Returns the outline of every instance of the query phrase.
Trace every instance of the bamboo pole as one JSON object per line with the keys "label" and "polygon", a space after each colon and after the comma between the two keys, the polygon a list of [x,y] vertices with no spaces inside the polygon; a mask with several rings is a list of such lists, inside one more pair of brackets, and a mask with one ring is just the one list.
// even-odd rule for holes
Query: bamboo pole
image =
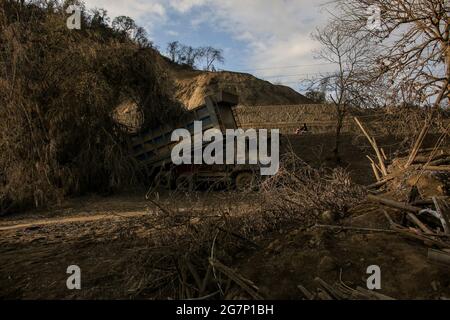
{"label": "bamboo pole", "polygon": [[388,175],[385,165],[382,153],[381,152],[377,145],[376,140],[370,136],[362,124],[357,117],[353,117],[358,126],[366,137],[374,150],[377,156],[379,163],[380,168],[383,175],[384,176]]}
{"label": "bamboo pole", "polygon": [[450,171],[450,166],[424,166],[424,170],[433,171]]}
{"label": "bamboo pole", "polygon": [[412,149],[408,159],[404,167],[407,168],[412,164],[417,156],[417,155],[428,132],[430,126],[428,121],[427,119]]}

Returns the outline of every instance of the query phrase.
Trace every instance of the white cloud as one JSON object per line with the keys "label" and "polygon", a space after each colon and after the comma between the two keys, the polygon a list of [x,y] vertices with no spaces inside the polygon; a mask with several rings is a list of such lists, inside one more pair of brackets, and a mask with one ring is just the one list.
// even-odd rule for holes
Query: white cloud
{"label": "white cloud", "polygon": [[209,0],[170,0],[170,3],[171,7],[178,11],[183,13],[188,11],[194,7],[199,6],[206,4]]}
{"label": "white cloud", "polygon": [[88,8],[102,8],[107,10],[108,14],[112,19],[118,16],[124,15],[133,18],[133,19],[146,27],[147,31],[151,32],[155,23],[163,23],[166,19],[166,9],[164,5],[164,1],[158,0],[84,0]]}
{"label": "white cloud", "polygon": [[179,36],[179,32],[172,30],[168,30],[166,33],[170,36],[175,37]]}
{"label": "white cloud", "polygon": [[[326,70],[326,66],[303,67],[295,69],[277,68],[275,66],[288,66],[310,64],[318,64],[313,58],[312,50],[318,46],[310,37],[311,32],[317,27],[324,23],[326,16],[322,14],[320,5],[324,0],[202,0],[86,0],[88,6],[105,7],[112,16],[121,15],[129,15],[139,22],[144,23],[150,33],[154,22],[171,24],[167,19],[167,13],[173,10],[184,15],[189,15],[191,26],[201,29],[203,22],[215,26],[218,30],[227,32],[235,39],[242,42],[244,47],[242,51],[251,52],[246,58],[247,68],[259,69],[269,67],[271,70],[257,71],[260,76],[268,76],[300,73],[313,73]],[[196,8],[201,8],[202,10],[191,11]],[[171,28],[169,32],[176,31]],[[245,51],[245,45],[249,49]]]}
{"label": "white cloud", "polygon": [[270,70],[258,71],[260,75],[268,76],[300,73],[313,73],[324,70],[323,66],[305,67],[288,70],[284,68],[276,68],[276,66],[288,66],[308,64],[315,64],[319,62],[314,60],[312,52],[318,45],[309,37],[316,27],[323,23],[326,17],[321,14],[320,0],[315,2],[304,0],[285,0],[281,1],[265,0],[230,0],[226,1],[210,1],[211,5],[215,7],[214,16],[219,26],[233,34],[237,39],[246,41],[252,50],[252,54],[248,59],[249,67],[259,69],[270,67]]}

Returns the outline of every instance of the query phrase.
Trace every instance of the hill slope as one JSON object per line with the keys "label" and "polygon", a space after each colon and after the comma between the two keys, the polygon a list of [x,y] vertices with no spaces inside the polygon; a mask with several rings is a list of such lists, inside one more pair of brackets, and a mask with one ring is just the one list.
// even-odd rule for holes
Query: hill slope
{"label": "hill slope", "polygon": [[175,98],[189,109],[195,108],[203,103],[205,95],[220,90],[225,90],[237,94],[241,105],[274,105],[301,104],[312,103],[309,99],[289,87],[280,85],[275,85],[269,82],[257,78],[250,74],[226,71],[216,72],[212,72],[193,70],[187,67],[176,65],[164,59],[164,64],[174,81]]}

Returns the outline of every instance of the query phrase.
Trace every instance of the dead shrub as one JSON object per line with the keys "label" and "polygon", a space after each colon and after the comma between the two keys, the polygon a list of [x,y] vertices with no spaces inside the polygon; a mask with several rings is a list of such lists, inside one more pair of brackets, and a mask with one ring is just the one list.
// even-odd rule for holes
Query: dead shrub
{"label": "dead shrub", "polygon": [[288,154],[282,160],[281,168],[278,174],[263,182],[261,192],[253,193],[221,192],[205,193],[174,193],[165,201],[160,201],[157,193],[149,193],[148,198],[151,205],[159,208],[159,214],[144,217],[138,222],[151,231],[146,251],[135,259],[140,262],[130,266],[129,275],[143,275],[130,278],[130,286],[136,289],[132,297],[171,298],[181,299],[222,298],[231,299],[237,296],[251,298],[248,293],[217,270],[213,271],[209,259],[217,260],[226,265],[232,265],[236,258],[246,252],[260,248],[258,243],[272,233],[296,226],[306,227],[315,222],[319,214],[325,211],[332,211],[342,217],[348,210],[365,196],[362,188],[352,183],[344,169],[313,169],[292,154]]}
{"label": "dead shrub", "polygon": [[344,217],[349,209],[363,199],[365,193],[363,188],[353,183],[348,173],[342,168],[329,169],[325,168],[316,169],[308,165],[299,158],[294,153],[289,153],[284,156],[281,162],[280,170],[276,175],[266,180],[262,185],[263,199],[264,199],[263,210],[267,212],[271,212],[282,219],[288,219],[287,217],[306,223],[314,223],[321,213],[329,211],[340,217]]}

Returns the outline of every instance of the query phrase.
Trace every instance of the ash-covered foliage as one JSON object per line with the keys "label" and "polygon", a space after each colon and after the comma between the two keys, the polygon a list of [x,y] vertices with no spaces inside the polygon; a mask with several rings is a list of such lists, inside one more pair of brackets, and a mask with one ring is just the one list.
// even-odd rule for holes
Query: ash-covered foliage
{"label": "ash-covered foliage", "polygon": [[[62,4],[56,1],[25,1],[1,0],[0,8],[0,212],[31,206],[44,206],[60,200],[65,196],[89,192],[110,192],[135,183],[138,179],[137,165],[128,153],[128,137],[126,128],[114,121],[114,109],[124,101],[134,101],[139,107],[144,116],[144,127],[160,123],[181,112],[165,93],[166,76],[156,63],[157,53],[145,39],[142,29],[138,29],[140,37],[132,37],[123,30],[111,27],[106,12],[99,10],[88,12],[83,8],[81,30],[70,30],[65,23],[70,15],[65,10],[73,1]],[[74,3],[83,7],[83,3]]]}
{"label": "ash-covered foliage", "polygon": [[265,211],[270,212],[279,219],[284,220],[293,219],[301,222],[305,224],[314,224],[319,218],[321,214],[328,211],[333,214],[337,218],[344,218],[350,208],[359,203],[366,195],[364,188],[352,182],[349,174],[345,169],[341,168],[330,169],[326,168],[314,168],[308,165],[292,153],[287,153],[281,161],[279,172],[275,175],[262,183],[262,191],[264,195],[264,200],[263,207]]}

